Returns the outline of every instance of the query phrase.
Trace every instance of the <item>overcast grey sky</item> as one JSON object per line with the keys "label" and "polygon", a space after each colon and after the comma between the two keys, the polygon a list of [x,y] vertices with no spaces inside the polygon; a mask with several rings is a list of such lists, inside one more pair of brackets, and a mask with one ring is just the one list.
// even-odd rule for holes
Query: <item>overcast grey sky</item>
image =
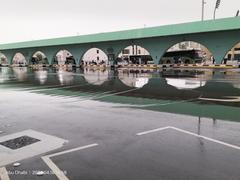
{"label": "overcast grey sky", "polygon": [[[0,33],[0,44],[10,42],[23,41],[77,35],[112,31],[144,27],[144,23],[148,27],[169,24],[196,21],[201,20],[201,4],[202,0],[0,0],[1,4],[0,19],[1,24]],[[222,0],[221,6],[217,12],[217,18],[233,17],[240,8],[240,0]],[[213,15],[213,11],[216,0],[205,0],[206,2],[205,19],[211,19]]]}

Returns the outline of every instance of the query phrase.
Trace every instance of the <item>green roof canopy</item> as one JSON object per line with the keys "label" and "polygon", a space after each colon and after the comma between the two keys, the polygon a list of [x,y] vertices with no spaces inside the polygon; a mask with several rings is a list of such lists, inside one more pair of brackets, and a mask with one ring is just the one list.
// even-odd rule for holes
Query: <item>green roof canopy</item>
{"label": "green roof canopy", "polygon": [[27,48],[32,47],[41,47],[48,46],[63,45],[78,44],[100,42],[113,41],[133,39],[156,37],[171,36],[176,35],[189,34],[209,32],[223,31],[238,30],[240,29],[240,17],[236,17],[232,18],[227,18],[215,20],[200,21],[196,22],[178,24],[153,27],[138,29],[129,30],[112,32],[95,34],[68,37],[49,39],[42,40],[38,40],[23,42],[4,44],[0,44],[0,50],[15,49]]}

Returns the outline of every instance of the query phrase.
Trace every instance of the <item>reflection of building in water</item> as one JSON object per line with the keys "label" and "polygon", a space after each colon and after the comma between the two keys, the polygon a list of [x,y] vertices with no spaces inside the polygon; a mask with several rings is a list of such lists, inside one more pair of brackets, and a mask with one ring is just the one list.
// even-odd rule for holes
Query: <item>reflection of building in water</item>
{"label": "reflection of building in water", "polygon": [[0,53],[0,65],[7,65],[8,64],[6,56],[4,54]]}
{"label": "reflection of building in water", "polygon": [[96,85],[101,85],[105,82],[109,80],[110,73],[109,70],[96,70],[92,69],[84,68],[84,78],[89,84]]}
{"label": "reflection of building in water", "polygon": [[139,74],[126,72],[122,71],[118,71],[118,77],[120,81],[124,84],[129,87],[132,87],[141,88],[147,84],[148,84],[150,77],[151,79],[151,74],[143,73]]}
{"label": "reflection of building in water", "polygon": [[59,82],[60,80],[61,85],[67,85],[72,84],[72,83],[74,79],[73,73],[62,70],[59,70],[57,74],[58,76]]}
{"label": "reflection of building in water", "polygon": [[232,84],[233,86],[234,87],[238,89],[240,89],[240,70],[238,69],[234,70],[226,70],[224,73],[224,80],[225,78],[227,83],[228,82]]}
{"label": "reflection of building in water", "polygon": [[9,68],[5,67],[1,67],[3,68],[0,68],[0,83],[4,83],[4,82],[9,80],[10,79],[9,75],[10,73],[9,72]]}
{"label": "reflection of building in water", "polygon": [[45,70],[37,70],[39,71],[35,71],[35,77],[38,81],[39,79],[40,84],[45,84],[45,83],[47,80],[48,72]]}
{"label": "reflection of building in water", "polygon": [[206,81],[201,80],[197,79],[192,79],[194,78],[190,79],[170,78],[166,78],[167,84],[168,84],[177,88],[178,89],[182,90],[183,89],[195,89],[206,85]]}
{"label": "reflection of building in water", "polygon": [[178,89],[194,89],[205,86],[207,81],[212,79],[213,77],[213,70],[209,69],[207,70],[203,70],[199,71],[193,70],[171,70],[164,72],[163,77],[165,77],[168,84],[177,88]]}
{"label": "reflection of building in water", "polygon": [[27,67],[14,67],[13,70],[14,74],[19,81],[25,81],[27,78]]}

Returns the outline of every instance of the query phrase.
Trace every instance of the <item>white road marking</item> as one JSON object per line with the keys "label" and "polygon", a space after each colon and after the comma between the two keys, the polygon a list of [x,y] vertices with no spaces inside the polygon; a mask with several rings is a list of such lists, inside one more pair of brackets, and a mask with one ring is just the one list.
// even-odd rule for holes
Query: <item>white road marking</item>
{"label": "white road marking", "polygon": [[53,162],[50,158],[45,156],[46,157],[42,157],[43,160],[48,166],[57,177],[59,180],[69,180],[64,173],[64,172],[59,169]]}
{"label": "white road marking", "polygon": [[114,93],[101,96],[99,97],[86,99],[89,100],[95,100],[103,98],[112,96],[122,94],[129,92],[135,91],[141,88],[134,88],[136,89],[131,89],[127,90]]}
{"label": "white road marking", "polygon": [[164,130],[171,128],[168,126],[167,127],[159,128],[147,131],[139,133],[136,135],[140,136],[152,133]]}
{"label": "white road marking", "polygon": [[240,146],[233,145],[222,141],[211,138],[205,136],[190,132],[191,131],[188,131],[178,128],[170,126],[166,126],[168,127],[164,127],[160,128],[147,131],[135,134],[138,136],[146,135],[152,133],[153,133],[164,130],[168,129],[172,129],[186,134],[194,136],[200,138],[202,138],[209,141],[220,144],[225,146],[230,147],[234,149],[240,150]]}
{"label": "white road marking", "polygon": [[82,102],[92,100],[96,100],[101,99],[106,97],[110,97],[116,95],[123,94],[129,92],[135,91],[139,89],[140,88],[134,88],[136,89],[131,89],[123,91],[112,93],[108,94],[107,92],[104,96],[104,92],[103,94],[102,92],[103,95],[99,95],[101,96],[97,95],[96,96],[94,95],[95,96],[91,96],[84,98],[80,99],[80,101],[74,101],[78,103],[78,102]]}
{"label": "white road marking", "polygon": [[142,108],[147,107],[160,106],[164,106],[176,104],[180,104],[186,102],[190,102],[196,100],[200,99],[199,98],[196,98],[192,99],[179,101],[171,102],[161,103],[163,104],[159,103],[153,104],[139,105],[128,105],[125,107],[131,107]]}
{"label": "white road marking", "polygon": [[0,170],[0,180],[10,180],[9,175],[8,177],[8,173],[5,167],[1,167]]}
{"label": "white road marking", "polygon": [[58,156],[69,153],[81,150],[87,149],[93,147],[98,146],[98,144],[91,144],[89,145],[80,147],[64,151],[48,155],[42,157],[43,160],[48,166],[52,171],[58,178],[60,180],[69,180],[68,178],[63,171],[59,169],[57,165],[49,158],[53,157]]}
{"label": "white road marking", "polygon": [[[31,90],[30,92],[46,91],[51,90],[66,89],[70,88],[79,87],[90,85],[92,85],[90,83],[86,82],[86,83],[75,85],[60,85],[50,86],[44,89],[39,89]],[[99,81],[96,81],[92,83],[98,82]],[[40,87],[42,87],[41,85]]]}
{"label": "white road marking", "polygon": [[98,146],[98,144],[91,144],[89,145],[80,147],[68,150],[56,153],[49,155],[46,156],[48,157],[52,157],[61,155],[69,153],[76,151],[87,149],[93,147]]}
{"label": "white road marking", "polygon": [[238,96],[227,96],[224,98],[230,98],[228,99],[221,99],[207,98],[198,98],[201,100],[213,101],[224,102],[240,102],[240,97]]}
{"label": "white road marking", "polygon": [[197,135],[199,134],[194,133],[181,129],[174,127],[169,127],[172,129],[176,130],[180,132],[182,132],[186,134],[192,135],[197,137],[205,139],[209,141],[213,142],[226,146],[230,147],[234,149],[240,150],[240,147],[238,146],[223,142],[224,141],[221,141],[207,137],[202,135]]}

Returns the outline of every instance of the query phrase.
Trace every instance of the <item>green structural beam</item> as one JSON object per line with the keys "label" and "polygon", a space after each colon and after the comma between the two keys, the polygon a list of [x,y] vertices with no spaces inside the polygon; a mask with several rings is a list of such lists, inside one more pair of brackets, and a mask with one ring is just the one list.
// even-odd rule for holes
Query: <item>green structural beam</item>
{"label": "green structural beam", "polygon": [[227,18],[215,20],[202,21],[187,23],[154,27],[145,28],[113,32],[103,33],[88,35],[76,36],[59,38],[40,40],[31,41],[14,43],[6,44],[0,44],[0,50],[18,49],[36,47],[43,47],[63,45],[69,45],[89,43],[93,43],[113,41],[130,40],[138,39],[159,37],[179,35],[190,34],[202,33],[217,32],[225,31],[240,30],[240,17],[236,17],[232,18]]}

